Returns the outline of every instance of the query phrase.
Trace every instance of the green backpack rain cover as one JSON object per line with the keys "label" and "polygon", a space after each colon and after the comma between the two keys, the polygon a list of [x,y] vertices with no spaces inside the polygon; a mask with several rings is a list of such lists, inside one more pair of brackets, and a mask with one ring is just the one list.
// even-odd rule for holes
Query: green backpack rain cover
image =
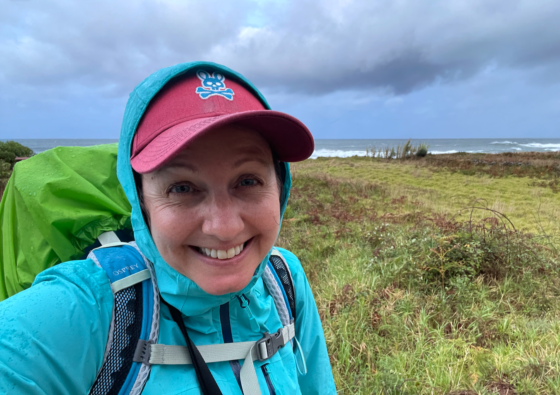
{"label": "green backpack rain cover", "polygon": [[82,258],[85,249],[94,243],[102,232],[131,229],[130,217],[131,207],[117,178],[116,170],[118,143],[86,147],[58,147],[44,152],[16,164],[0,203],[0,301],[30,287],[38,273],[61,262]]}

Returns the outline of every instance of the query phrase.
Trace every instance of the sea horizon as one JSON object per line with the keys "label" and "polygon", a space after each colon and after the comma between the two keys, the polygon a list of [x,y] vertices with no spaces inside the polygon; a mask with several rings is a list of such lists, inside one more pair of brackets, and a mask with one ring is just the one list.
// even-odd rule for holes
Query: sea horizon
{"label": "sea horizon", "polygon": [[[426,143],[429,147],[429,152],[433,154],[441,154],[461,152],[478,153],[527,152],[531,151],[542,152],[560,151],[560,138],[472,138],[468,139],[460,138],[449,138],[445,139],[410,139],[412,144]],[[324,157],[340,157],[363,156],[369,151],[386,147],[393,147],[404,144],[409,139],[315,139],[315,149],[311,158]],[[12,140],[31,148],[36,154],[58,146],[90,146],[94,145],[116,143],[119,139],[19,139],[2,139],[2,141]]]}

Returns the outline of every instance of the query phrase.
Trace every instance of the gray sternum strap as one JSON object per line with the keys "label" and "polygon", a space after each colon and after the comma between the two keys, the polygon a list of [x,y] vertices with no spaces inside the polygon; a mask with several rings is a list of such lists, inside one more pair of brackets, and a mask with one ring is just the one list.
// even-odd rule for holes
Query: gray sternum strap
{"label": "gray sternum strap", "polygon": [[[245,359],[251,351],[254,359],[258,359],[257,352],[254,346],[255,342],[249,342],[229,343],[217,345],[201,346],[197,347],[206,363]],[[157,344],[151,344],[149,354],[149,364],[174,365],[193,364],[187,346],[177,346]]]}
{"label": "gray sternum strap", "polygon": [[[209,345],[197,347],[206,363],[218,362],[245,359],[240,374],[242,387],[245,395],[261,395],[260,389],[253,362],[257,360],[263,361],[269,359],[281,348],[290,342],[295,336],[295,325],[293,322],[271,335],[267,333],[258,341],[254,341]],[[140,339],[134,356],[133,361],[150,365],[155,364],[169,365],[192,364],[187,346],[174,346],[158,344],[152,344]]]}

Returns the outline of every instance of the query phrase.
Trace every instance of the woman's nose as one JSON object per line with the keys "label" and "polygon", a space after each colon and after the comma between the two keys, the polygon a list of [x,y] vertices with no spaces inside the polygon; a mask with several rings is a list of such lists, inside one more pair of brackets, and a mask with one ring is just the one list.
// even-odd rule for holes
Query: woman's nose
{"label": "woman's nose", "polygon": [[225,198],[217,198],[210,202],[206,208],[203,221],[202,228],[203,233],[225,241],[232,240],[237,237],[244,227],[244,222],[240,214],[240,209],[231,199]]}

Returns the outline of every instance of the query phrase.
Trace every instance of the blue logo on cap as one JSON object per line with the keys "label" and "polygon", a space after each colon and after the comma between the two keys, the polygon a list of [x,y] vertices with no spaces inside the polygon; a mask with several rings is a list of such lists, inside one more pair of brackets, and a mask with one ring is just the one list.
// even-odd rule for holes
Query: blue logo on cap
{"label": "blue logo on cap", "polygon": [[216,95],[221,96],[229,100],[233,100],[234,93],[233,90],[225,87],[225,78],[223,75],[216,72],[211,75],[205,71],[201,70],[196,73],[198,77],[201,81],[202,87],[197,87],[196,92],[200,97],[202,99],[206,99],[212,96]]}

